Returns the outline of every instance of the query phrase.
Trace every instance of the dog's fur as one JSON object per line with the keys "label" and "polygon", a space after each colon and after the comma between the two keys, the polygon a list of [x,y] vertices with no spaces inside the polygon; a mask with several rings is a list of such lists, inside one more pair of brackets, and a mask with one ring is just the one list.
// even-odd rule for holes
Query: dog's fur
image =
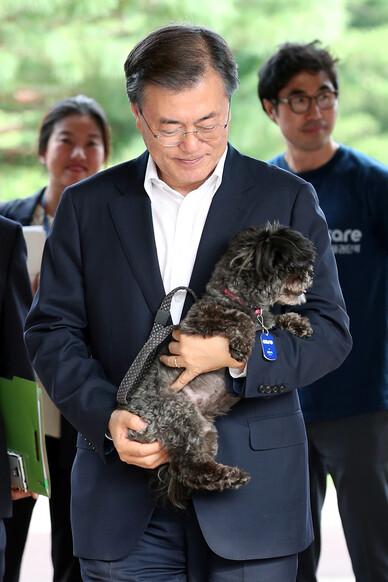
{"label": "dog's fur", "polygon": [[[296,313],[272,314],[269,308],[276,303],[283,305],[297,305],[305,302],[305,292],[312,284],[314,252],[313,244],[299,233],[288,227],[268,223],[262,227],[252,227],[242,231],[233,237],[226,252],[216,266],[202,298],[193,305],[179,326],[182,333],[207,337],[219,335],[228,338],[230,355],[240,362],[247,362],[254,344],[256,331],[269,329],[276,326],[300,337],[308,338],[313,332],[308,320]],[[193,489],[221,491],[225,488],[237,488],[249,482],[250,475],[237,467],[226,466],[215,461],[217,450],[217,431],[214,425],[215,416],[226,413],[239,399],[226,392],[225,369],[199,375],[178,393],[169,388],[183,370],[165,366],[160,361],[160,352],[146,374],[124,408],[140,416],[148,425],[144,431],[128,431],[130,439],[145,443],[158,440],[168,453],[169,462],[152,472],[160,495],[181,508]],[[261,311],[260,324],[255,312],[259,307]]]}

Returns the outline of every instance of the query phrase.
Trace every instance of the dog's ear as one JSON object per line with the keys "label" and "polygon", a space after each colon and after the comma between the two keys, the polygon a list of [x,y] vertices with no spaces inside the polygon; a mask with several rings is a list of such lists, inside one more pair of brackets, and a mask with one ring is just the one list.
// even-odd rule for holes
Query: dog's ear
{"label": "dog's ear", "polygon": [[273,274],[281,258],[281,254],[274,244],[270,234],[268,232],[261,241],[260,239],[254,249],[255,256],[254,261],[256,272],[261,279],[268,279],[269,276]]}
{"label": "dog's ear", "polygon": [[255,270],[261,279],[265,279],[273,272],[276,261],[275,250],[272,240],[274,230],[276,231],[275,225],[268,223],[263,227],[251,227],[241,232],[233,238],[230,245],[230,249],[232,256],[229,266],[240,275],[244,272],[249,272],[252,276]]}
{"label": "dog's ear", "polygon": [[255,256],[256,254],[254,246],[248,246],[246,247],[242,247],[235,253],[230,262],[231,273],[234,268],[240,276],[243,271],[250,271],[255,263]]}
{"label": "dog's ear", "polygon": [[260,229],[254,249],[255,255],[255,269],[260,279],[268,279],[278,268],[282,261],[282,250],[279,246],[279,240],[278,235],[284,228],[278,221],[268,222]]}

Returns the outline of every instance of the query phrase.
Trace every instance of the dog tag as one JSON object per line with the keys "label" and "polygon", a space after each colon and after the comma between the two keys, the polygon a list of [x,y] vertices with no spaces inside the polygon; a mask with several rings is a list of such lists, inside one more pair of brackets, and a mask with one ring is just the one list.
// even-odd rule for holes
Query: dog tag
{"label": "dog tag", "polygon": [[267,333],[262,333],[260,337],[262,348],[264,358],[270,361],[273,361],[277,359],[275,344],[274,340],[271,334]]}

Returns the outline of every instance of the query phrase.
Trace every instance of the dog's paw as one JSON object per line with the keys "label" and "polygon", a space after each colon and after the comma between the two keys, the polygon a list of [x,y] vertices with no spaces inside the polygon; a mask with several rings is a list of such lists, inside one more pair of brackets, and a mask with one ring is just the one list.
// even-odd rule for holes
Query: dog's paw
{"label": "dog's paw", "polygon": [[307,317],[301,316],[300,314],[289,312],[289,313],[277,315],[276,318],[276,324],[278,328],[284,329],[297,336],[303,338],[307,338],[311,336],[313,332],[313,330]]}
{"label": "dog's paw", "polygon": [[251,354],[252,350],[252,346],[249,342],[249,345],[229,345],[229,352],[232,357],[233,358],[237,361],[243,363],[247,363]]}
{"label": "dog's paw", "polygon": [[184,486],[194,490],[222,491],[226,489],[236,489],[248,483],[251,477],[250,474],[237,467],[220,464],[213,460],[208,462],[198,463],[191,465],[178,475],[179,479]]}

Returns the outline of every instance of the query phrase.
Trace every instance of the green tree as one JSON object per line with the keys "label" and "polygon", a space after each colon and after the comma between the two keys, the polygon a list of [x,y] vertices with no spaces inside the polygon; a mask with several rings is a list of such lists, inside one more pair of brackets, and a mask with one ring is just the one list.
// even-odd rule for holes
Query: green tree
{"label": "green tree", "polygon": [[279,132],[262,111],[257,96],[257,72],[262,61],[274,51],[277,45],[287,40],[307,42],[319,38],[341,58],[339,65],[341,80],[340,115],[335,138],[384,160],[388,137],[388,117],[385,106],[388,89],[388,58],[382,49],[388,30],[388,10],[383,0],[282,0],[195,0],[33,0],[1,0],[0,14],[0,199],[28,196],[45,183],[45,172],[38,162],[36,148],[38,128],[44,113],[54,102],[68,95],[84,93],[97,99],[106,111],[112,127],[113,151],[110,164],[119,162],[139,154],[144,146],[134,123],[125,92],[123,64],[128,53],[138,40],[153,29],[173,21],[183,21],[208,26],[223,35],[234,52],[239,65],[240,88],[233,99],[232,110],[231,141],[240,149],[250,155],[265,159],[284,147]]}

